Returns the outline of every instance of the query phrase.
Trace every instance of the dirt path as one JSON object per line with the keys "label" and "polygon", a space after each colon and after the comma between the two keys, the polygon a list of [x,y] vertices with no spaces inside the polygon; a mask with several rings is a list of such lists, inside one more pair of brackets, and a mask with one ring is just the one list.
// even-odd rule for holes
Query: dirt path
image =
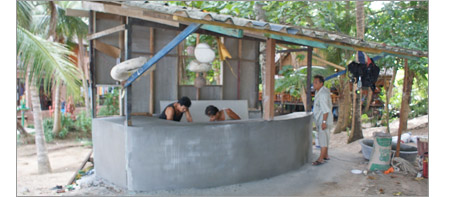
{"label": "dirt path", "polygon": [[[94,176],[86,177],[92,185],[74,191],[63,193],[63,195],[92,196],[131,195],[175,196],[180,195],[207,196],[297,196],[352,196],[383,195],[390,196],[401,191],[401,195],[420,196],[428,196],[428,179],[416,180],[412,177],[401,173],[393,173],[389,175],[371,173],[366,176],[362,174],[357,175],[350,173],[352,169],[364,170],[368,164],[360,152],[361,148],[358,142],[346,144],[347,134],[343,132],[331,136],[330,160],[325,164],[318,166],[305,165],[297,170],[267,179],[234,185],[205,189],[162,190],[153,192],[130,192],[99,179]],[[50,190],[53,186],[65,184],[83,159],[90,150],[74,142],[48,145],[50,161],[54,172],[46,175],[37,175],[36,157],[30,153],[35,152],[35,145],[20,146],[17,150],[18,156],[18,165],[17,169],[18,175],[18,195],[57,195],[55,190]],[[426,115],[418,118],[410,120],[408,126],[413,135],[428,136],[428,119]],[[386,130],[382,128],[363,128],[364,137],[371,137],[373,132]],[[395,121],[390,126],[392,135],[396,135],[399,122]],[[320,149],[314,148],[313,153],[317,156]],[[26,187],[30,191],[24,191]]]}
{"label": "dirt path", "polygon": [[82,145],[74,140],[68,140],[51,144],[47,144],[49,158],[53,173],[41,175],[37,174],[38,169],[37,164],[35,145],[23,145],[17,147],[17,195],[57,195],[56,190],[49,190],[57,185],[65,185],[79,166],[84,158],[89,152],[91,149]]}

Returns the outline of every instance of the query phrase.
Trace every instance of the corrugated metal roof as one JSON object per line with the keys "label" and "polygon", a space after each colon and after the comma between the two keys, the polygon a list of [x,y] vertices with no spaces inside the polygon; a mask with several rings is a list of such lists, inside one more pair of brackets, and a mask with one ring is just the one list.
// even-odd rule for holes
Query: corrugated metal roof
{"label": "corrugated metal roof", "polygon": [[161,13],[201,20],[221,22],[234,25],[274,31],[286,33],[292,35],[297,35],[310,37],[326,41],[332,41],[365,47],[408,54],[415,56],[426,56],[429,54],[425,51],[413,50],[395,46],[391,46],[381,43],[372,42],[360,40],[354,37],[340,33],[327,31],[322,30],[288,25],[284,25],[252,20],[222,14],[203,12],[200,9],[179,6],[169,5],[159,2],[130,1],[121,2],[122,5],[146,9]]}

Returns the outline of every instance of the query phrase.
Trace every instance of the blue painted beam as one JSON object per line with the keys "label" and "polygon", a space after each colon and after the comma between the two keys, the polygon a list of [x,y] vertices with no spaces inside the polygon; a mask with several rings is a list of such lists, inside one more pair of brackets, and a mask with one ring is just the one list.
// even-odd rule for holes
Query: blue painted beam
{"label": "blue painted beam", "polygon": [[134,81],[140,77],[147,71],[156,63],[184,40],[191,34],[195,32],[196,30],[200,28],[201,24],[192,23],[179,34],[170,42],[159,51],[139,69],[129,77],[125,85],[124,86],[125,88],[131,85]]}
{"label": "blue painted beam", "polygon": [[226,28],[224,27],[217,26],[205,24],[200,27],[202,29],[203,29],[214,32],[221,34],[222,34],[238,38],[242,38],[243,36],[243,30],[239,29]]}
{"label": "blue painted beam", "polygon": [[318,48],[327,48],[328,45],[324,43],[308,40],[295,38],[273,34],[266,34],[265,36],[273,39],[285,41],[299,44],[313,47]]}

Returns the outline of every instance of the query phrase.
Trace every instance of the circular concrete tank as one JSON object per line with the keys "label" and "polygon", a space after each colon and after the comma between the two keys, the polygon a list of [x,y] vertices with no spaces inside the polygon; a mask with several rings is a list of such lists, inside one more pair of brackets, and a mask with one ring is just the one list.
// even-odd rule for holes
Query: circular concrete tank
{"label": "circular concrete tank", "polygon": [[93,120],[93,144],[96,175],[125,188],[132,191],[150,191],[162,189],[195,188],[206,188],[240,183],[272,177],[299,168],[307,162],[312,154],[311,145],[312,115],[304,112],[298,112],[282,116],[275,117],[275,120],[269,121],[258,119],[205,123],[185,123],[162,120],[155,117],[148,117],[136,116],[132,117],[133,126],[127,127],[123,125],[124,117],[110,118],[98,118]]}

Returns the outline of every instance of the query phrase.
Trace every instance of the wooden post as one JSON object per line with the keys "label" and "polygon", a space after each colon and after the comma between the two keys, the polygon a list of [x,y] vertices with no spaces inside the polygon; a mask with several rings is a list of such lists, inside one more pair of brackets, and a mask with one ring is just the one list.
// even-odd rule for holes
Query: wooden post
{"label": "wooden post", "polygon": [[238,101],[240,98],[241,92],[240,94],[241,88],[241,84],[240,86],[241,80],[241,76],[240,78],[241,72],[241,68],[240,70],[241,65],[242,51],[242,39],[239,39],[238,42],[238,57],[237,78],[237,97]]}
{"label": "wooden post", "polygon": [[[91,94],[91,98],[92,118],[96,118],[97,116],[97,91],[96,84],[95,63],[95,54],[94,45],[93,41],[89,41],[89,47],[90,67],[90,77],[91,81],[90,82]],[[90,11],[89,22],[89,33],[94,33],[96,28],[96,12],[94,11]]]}
{"label": "wooden post", "polygon": [[[155,90],[154,85],[154,75],[155,75],[154,71],[151,71],[150,76],[150,87],[149,108],[149,112],[150,114],[154,114],[154,107],[155,101],[154,92]],[[154,51],[155,53],[154,46],[154,29],[152,28],[150,28],[150,53],[152,54],[150,57],[150,58],[153,57]]]}
{"label": "wooden post", "polygon": [[[125,108],[125,117],[126,117],[125,121],[125,125],[128,126],[132,126],[131,114],[132,110],[132,85],[129,85],[129,86],[125,88]],[[125,60],[129,60],[131,58],[132,42],[132,28],[131,19],[130,17],[126,17],[127,28],[125,31],[125,40],[124,38],[125,44]]]}
{"label": "wooden post", "polygon": [[[199,100],[200,96],[200,88],[196,88],[196,100]],[[195,48],[200,42],[200,34],[197,34],[196,40],[196,44]],[[200,73],[196,73],[196,77],[197,79],[200,75]]]}
{"label": "wooden post", "polygon": [[[124,60],[124,53],[123,55],[124,47],[124,32],[126,31],[121,31],[117,34],[119,34],[119,40],[118,45],[120,50],[119,59],[118,57],[120,63],[121,62]],[[122,116],[125,114],[124,111],[124,104],[122,96],[123,90],[122,92],[122,88],[120,88],[119,93],[119,115]],[[126,24],[126,20],[125,17],[121,17],[121,24]]]}
{"label": "wooden post", "polygon": [[263,99],[263,116],[264,120],[273,120],[274,116],[274,89],[275,61],[275,52],[276,40],[270,38],[267,40],[266,49],[266,55],[265,74],[265,80],[263,86],[264,86]]}
{"label": "wooden post", "polygon": [[307,107],[306,111],[309,112],[311,112],[312,106],[311,86],[312,86],[311,81],[312,83],[312,61],[313,47],[308,46],[308,48],[307,53],[308,51],[307,58],[307,85],[306,89],[307,101]]}

